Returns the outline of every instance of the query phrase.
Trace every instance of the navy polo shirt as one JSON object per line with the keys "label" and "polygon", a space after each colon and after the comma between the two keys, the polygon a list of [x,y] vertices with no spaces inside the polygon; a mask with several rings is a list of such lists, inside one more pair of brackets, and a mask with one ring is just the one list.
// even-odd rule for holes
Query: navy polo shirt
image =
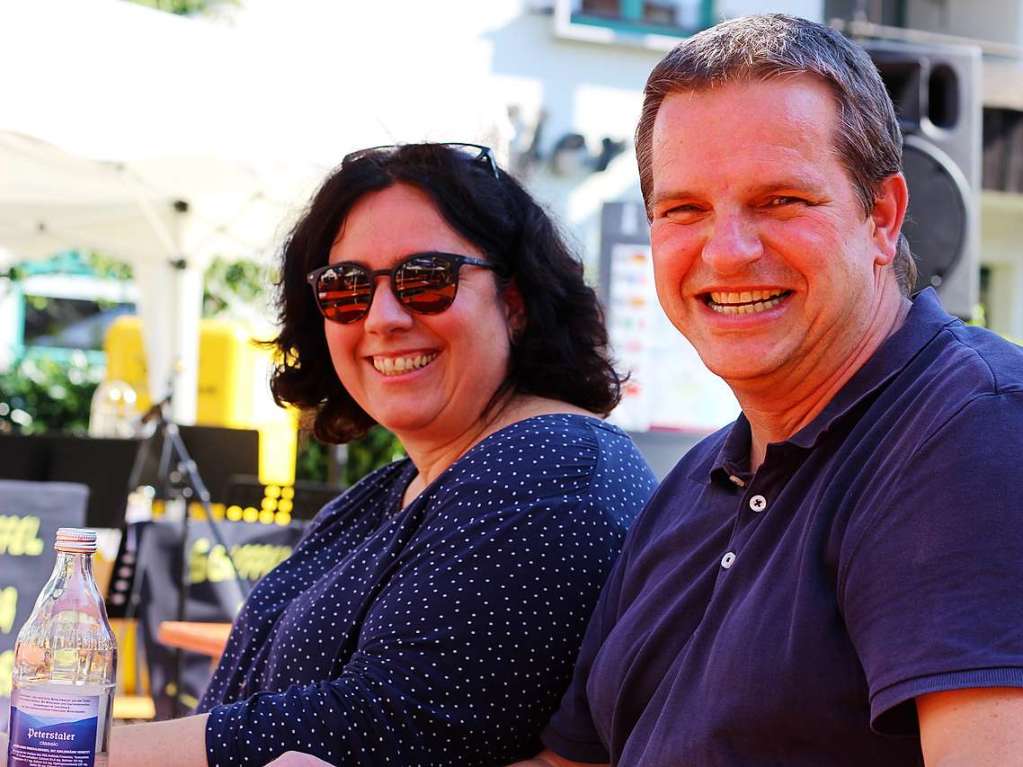
{"label": "navy polo shirt", "polygon": [[757,473],[749,473],[750,429],[744,418],[699,444],[674,468],[633,527],[587,631],[572,683],[543,737],[548,748],[571,760],[647,767],[784,765],[788,767],[923,765],[913,699],[922,693],[972,687],[1023,686],[1023,504],[1019,480],[1023,469],[1023,350],[982,329],[967,327],[944,312],[930,289],[916,298],[907,319],[811,423],[785,443],[771,444]]}

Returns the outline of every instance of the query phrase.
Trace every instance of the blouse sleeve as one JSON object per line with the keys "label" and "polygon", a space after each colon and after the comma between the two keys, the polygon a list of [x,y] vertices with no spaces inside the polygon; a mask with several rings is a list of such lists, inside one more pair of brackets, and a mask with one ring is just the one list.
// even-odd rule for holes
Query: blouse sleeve
{"label": "blouse sleeve", "polygon": [[540,746],[537,736],[567,685],[587,620],[617,552],[633,509],[615,508],[615,496],[592,488],[592,464],[559,475],[551,467],[516,487],[498,486],[478,476],[424,504],[423,519],[408,542],[394,548],[393,574],[368,606],[356,650],[336,678],[306,686],[296,686],[213,709],[207,724],[207,749],[212,766],[263,764],[287,750],[307,751],[333,764],[451,765],[490,765],[522,758]]}
{"label": "blouse sleeve", "polygon": [[591,670],[605,638],[617,621],[617,603],[620,596],[623,575],[626,563],[620,559],[611,574],[602,592],[585,634],[574,668],[571,682],[558,707],[542,734],[542,744],[563,758],[584,763],[604,764],[610,762],[610,754],[598,731],[592,715],[587,689]]}

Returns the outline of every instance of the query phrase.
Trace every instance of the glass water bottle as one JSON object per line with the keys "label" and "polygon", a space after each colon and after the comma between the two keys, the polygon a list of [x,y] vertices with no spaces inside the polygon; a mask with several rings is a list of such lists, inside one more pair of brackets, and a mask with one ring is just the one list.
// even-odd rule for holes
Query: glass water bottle
{"label": "glass water bottle", "polygon": [[57,559],[52,575],[37,599],[33,612],[16,637],[9,734],[8,767],[107,767],[109,738],[116,665],[116,643],[92,571],[92,555],[96,550],[96,531],[61,527],[56,538]]}

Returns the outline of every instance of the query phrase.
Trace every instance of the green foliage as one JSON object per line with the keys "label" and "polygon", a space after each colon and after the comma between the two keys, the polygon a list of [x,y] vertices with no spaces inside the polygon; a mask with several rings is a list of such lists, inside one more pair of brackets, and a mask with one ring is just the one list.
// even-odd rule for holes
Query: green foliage
{"label": "green foliage", "polygon": [[129,0],[137,4],[178,15],[189,15],[203,12],[218,4],[237,4],[236,0]]}
{"label": "green foliage", "polygon": [[362,439],[351,442],[348,446],[344,480],[346,485],[351,485],[372,471],[404,456],[404,450],[394,434],[379,426],[374,426]]}
{"label": "green foliage", "polygon": [[44,357],[25,357],[6,372],[0,373],[0,433],[36,434],[48,431],[61,431],[83,434],[87,431],[92,396],[102,377],[103,367],[91,364],[84,353],[76,352],[63,359]]}
{"label": "green foliage", "polygon": [[243,259],[232,261],[217,257],[211,262],[204,276],[203,316],[210,317],[225,315],[235,315],[255,311],[264,305],[271,285],[271,279],[267,268],[255,261]]}
{"label": "green foliage", "polygon": [[127,281],[133,279],[133,270],[129,264],[109,258],[100,253],[93,251],[84,253],[83,259],[85,264],[92,274],[99,278],[112,279]]}
{"label": "green foliage", "polygon": [[[404,451],[400,443],[392,433],[379,426],[375,426],[361,439],[348,444],[346,450],[346,458],[342,483],[345,487],[350,486],[372,471],[404,456]],[[300,439],[296,469],[296,479],[327,482],[331,447],[319,442],[308,433],[303,433]]]}
{"label": "green foliage", "polygon": [[296,480],[304,480],[322,482],[328,482],[329,447],[318,441],[309,433],[302,431],[299,435],[299,440],[297,452],[295,474]]}

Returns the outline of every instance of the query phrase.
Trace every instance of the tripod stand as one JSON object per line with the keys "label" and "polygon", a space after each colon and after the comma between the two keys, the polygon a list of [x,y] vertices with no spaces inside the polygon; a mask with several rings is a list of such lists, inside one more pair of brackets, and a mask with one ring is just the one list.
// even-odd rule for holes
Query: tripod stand
{"label": "tripod stand", "polygon": [[[181,436],[177,425],[166,416],[171,397],[154,404],[143,416],[142,424],[154,423],[154,430],[140,445],[135,457],[128,486],[133,489],[140,484],[151,448],[160,444],[159,460],[154,484],[157,489],[157,496],[167,501],[182,500],[186,505],[181,521],[180,543],[178,547],[180,570],[176,615],[176,621],[185,621],[190,580],[188,543],[190,532],[190,516],[187,504],[197,500],[202,506],[213,537],[224,552],[235,576],[240,602],[249,596],[249,586],[242,576],[211,509],[209,492]],[[178,649],[174,652],[173,675],[173,716],[181,715],[182,650]],[[137,602],[137,595],[133,593],[130,606]],[[141,580],[136,577],[135,586]]]}

